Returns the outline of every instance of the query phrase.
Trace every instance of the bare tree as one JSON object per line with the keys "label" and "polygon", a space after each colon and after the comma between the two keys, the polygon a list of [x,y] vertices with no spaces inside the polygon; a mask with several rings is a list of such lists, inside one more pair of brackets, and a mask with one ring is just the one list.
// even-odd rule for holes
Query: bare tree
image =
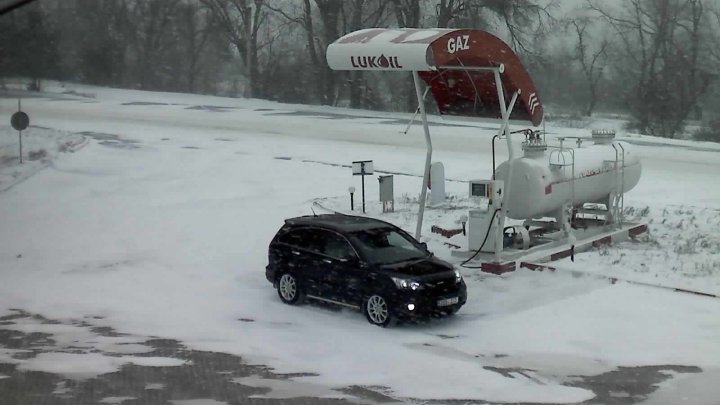
{"label": "bare tree", "polygon": [[590,18],[585,17],[577,19],[570,20],[570,25],[576,35],[577,41],[574,51],[576,60],[579,62],[582,72],[585,77],[587,84],[589,99],[585,111],[585,116],[591,116],[598,99],[598,87],[602,79],[604,70],[606,66],[607,50],[609,46],[609,42],[607,38],[603,37],[597,46],[593,47],[588,37],[589,36],[588,29],[592,24]]}
{"label": "bare tree", "polygon": [[322,25],[320,53],[322,54],[324,74],[324,92],[323,96],[325,104],[331,105],[335,105],[338,97],[337,90],[337,74],[324,62],[325,58],[325,51],[329,45],[340,37],[338,28],[339,24],[339,20],[343,7],[343,2],[340,0],[314,0],[318,9]]}
{"label": "bare tree", "polygon": [[441,28],[445,28],[449,27],[452,20],[459,14],[461,10],[464,6],[464,0],[440,0],[440,2],[436,4],[435,11],[436,9],[437,23],[437,27]]}
{"label": "bare tree", "polygon": [[628,86],[631,90],[625,96],[635,120],[635,126],[640,132],[673,138],[682,131],[686,119],[715,78],[704,69],[700,51],[709,39],[703,0],[627,0],[619,12],[604,8],[592,0],[588,0],[589,7],[607,21],[619,38],[623,57],[618,66],[629,78]]}
{"label": "bare tree", "polygon": [[[309,60],[310,68],[315,78],[315,91],[322,103],[332,105],[336,104],[341,94],[347,89],[349,93],[350,103],[353,108],[360,108],[367,101],[368,89],[363,72],[334,72],[328,66],[325,60],[325,51],[328,45],[335,41],[344,33],[380,24],[385,18],[386,2],[381,0],[303,0],[301,8],[297,3],[278,0],[267,4],[267,8],[281,16],[286,20],[300,26],[305,32],[305,46]],[[348,86],[339,86],[338,78],[343,77],[348,78],[345,82]]]}
{"label": "bare tree", "polygon": [[[349,74],[350,78],[349,82],[350,104],[350,108],[362,108],[362,97],[363,89],[366,88],[366,84],[363,79],[363,71],[350,71]],[[353,31],[361,29],[363,26],[363,11],[366,0],[351,0],[352,10],[351,27],[349,28]]]}
{"label": "bare tree", "polygon": [[[382,0],[345,0],[349,7],[342,8],[343,30],[345,33],[358,30],[369,27],[377,27],[388,17],[386,12],[389,2]],[[348,79],[350,108],[366,108],[371,102],[371,98],[372,90],[365,78],[365,72],[358,70],[346,72]],[[348,9],[350,14],[349,22],[347,17]]]}
{"label": "bare tree", "polygon": [[507,31],[512,45],[516,50],[520,50],[526,53],[531,53],[533,38],[541,31],[545,30],[545,22],[554,20],[550,11],[555,5],[556,1],[544,2],[533,0],[440,0],[436,5],[437,27],[486,28],[492,24],[493,20],[498,20]]}
{"label": "bare tree", "polygon": [[149,2],[141,1],[126,2],[129,6],[130,20],[135,23],[130,35],[134,38],[134,44],[137,52],[136,63],[136,75],[139,87],[144,89],[153,87],[157,74],[157,62],[162,58],[168,38],[169,28],[175,13],[176,8],[179,4],[179,0],[158,0]]}
{"label": "bare tree", "polygon": [[267,8],[281,15],[288,20],[300,25],[305,29],[307,48],[311,62],[314,67],[318,89],[323,104],[334,105],[338,99],[336,73],[330,69],[325,60],[325,49],[340,36],[338,27],[344,4],[342,0],[315,0],[322,27],[321,31],[318,33],[313,14],[313,8],[310,0],[304,0],[301,14],[296,13],[292,14],[286,11],[286,5],[275,6],[267,4]]}
{"label": "bare tree", "polygon": [[712,15],[712,23],[714,27],[713,34],[714,39],[711,41],[711,45],[709,51],[715,63],[720,64],[720,6],[716,5],[711,11]]}
{"label": "bare tree", "polygon": [[421,4],[420,0],[390,0],[397,23],[398,27],[405,28],[418,28],[420,24],[421,14]]}
{"label": "bare tree", "polygon": [[313,16],[313,9],[310,0],[303,0],[302,7],[298,8],[296,4],[291,5],[285,4],[277,5],[268,3],[264,6],[280,15],[288,21],[297,24],[304,30],[305,36],[305,49],[310,61],[310,68],[314,77],[313,81],[315,93],[318,99],[324,99],[325,91],[324,81],[327,70],[323,66],[327,63],[319,57],[322,54],[321,45],[316,37],[316,25]]}
{"label": "bare tree", "polygon": [[208,25],[210,20],[207,10],[203,10],[199,4],[195,3],[189,3],[182,6],[180,11],[181,25],[180,36],[186,46],[186,71],[187,91],[192,92],[196,92],[197,79],[203,67],[203,60],[202,56],[209,38],[211,31]]}
{"label": "bare tree", "polygon": [[[403,28],[417,28],[420,26],[421,12],[421,4],[420,0],[391,0],[393,11],[398,27]],[[405,88],[403,98],[404,96],[407,111],[414,111],[417,107],[417,103],[413,78],[408,76],[405,80]]]}
{"label": "bare tree", "polygon": [[245,62],[248,84],[245,95],[247,97],[260,97],[260,83],[256,78],[259,73],[258,52],[264,45],[259,43],[258,32],[267,19],[268,15],[264,6],[265,0],[201,0],[211,10],[217,22],[225,33],[229,41],[237,50]]}

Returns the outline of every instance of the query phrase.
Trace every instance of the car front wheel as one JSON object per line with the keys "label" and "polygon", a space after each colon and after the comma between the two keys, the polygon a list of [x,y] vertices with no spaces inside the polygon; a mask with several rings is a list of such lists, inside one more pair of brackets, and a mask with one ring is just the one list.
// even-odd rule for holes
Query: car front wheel
{"label": "car front wheel", "polygon": [[379,295],[372,295],[365,301],[364,310],[366,317],[370,323],[378,326],[385,327],[391,322],[391,312],[387,300],[383,297]]}
{"label": "car front wheel", "polygon": [[284,303],[292,305],[298,303],[300,299],[301,294],[299,285],[296,277],[289,273],[285,273],[281,275],[278,281],[277,286],[278,295]]}

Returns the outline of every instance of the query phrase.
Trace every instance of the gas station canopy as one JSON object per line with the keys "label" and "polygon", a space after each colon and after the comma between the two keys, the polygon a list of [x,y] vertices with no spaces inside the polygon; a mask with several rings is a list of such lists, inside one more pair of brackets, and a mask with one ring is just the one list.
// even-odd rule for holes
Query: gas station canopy
{"label": "gas station canopy", "polygon": [[415,71],[429,87],[441,114],[502,119],[502,113],[494,72],[499,71],[505,100],[517,92],[517,104],[510,115],[510,119],[529,121],[537,127],[543,120],[543,109],[531,78],[519,58],[507,44],[493,35],[483,31],[467,29],[387,29],[373,28],[353,32],[340,38],[328,47],[326,55],[328,65],[334,70]]}

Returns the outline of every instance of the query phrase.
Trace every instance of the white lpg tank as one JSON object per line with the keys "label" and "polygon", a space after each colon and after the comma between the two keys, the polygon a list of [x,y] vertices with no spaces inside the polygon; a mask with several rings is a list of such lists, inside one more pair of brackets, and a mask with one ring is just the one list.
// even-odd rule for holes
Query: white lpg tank
{"label": "white lpg tank", "polygon": [[639,181],[641,174],[641,165],[638,157],[626,142],[613,142],[615,132],[603,131],[592,131],[595,144],[576,148],[554,149],[546,151],[547,147],[544,142],[537,137],[523,143],[524,156],[513,160],[513,169],[512,178],[508,188],[507,176],[510,161],[503,162],[496,170],[496,179],[505,181],[506,188],[504,202],[508,217],[514,219],[527,219],[558,216],[563,206],[571,201],[574,186],[574,203],[576,207],[586,203],[608,203],[611,193],[618,193],[621,187],[625,193],[635,187]]}

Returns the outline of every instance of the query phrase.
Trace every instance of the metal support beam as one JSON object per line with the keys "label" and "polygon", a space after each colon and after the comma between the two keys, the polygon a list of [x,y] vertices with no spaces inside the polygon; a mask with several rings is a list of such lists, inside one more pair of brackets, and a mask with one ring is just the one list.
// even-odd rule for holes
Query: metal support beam
{"label": "metal support beam", "polygon": [[413,124],[415,120],[417,115],[420,111],[420,104],[423,104],[426,97],[431,87],[427,87],[423,95],[421,103],[419,104],[414,113],[403,134],[407,134],[409,130]]}
{"label": "metal support beam", "polygon": [[424,171],[419,203],[419,209],[417,225],[416,226],[415,239],[419,240],[421,235],[424,212],[427,193],[427,186],[429,181],[431,160],[432,158],[432,143],[430,135],[426,112],[424,104],[424,99],[420,84],[421,80],[417,71],[412,71],[414,83],[424,130],[427,151]]}
{"label": "metal support beam", "polygon": [[621,225],[624,221],[624,210],[625,176],[624,174],[625,170],[625,157],[626,153],[622,143],[618,142],[618,146],[619,146],[622,152],[621,173],[620,201],[619,214],[619,219]]}
{"label": "metal support beam", "polygon": [[489,66],[485,67],[475,66],[451,65],[447,66],[441,66],[437,67],[437,70],[452,70],[475,71],[482,71],[498,73],[504,73],[504,65],[500,64],[502,65],[496,66]]}
{"label": "metal support beam", "polygon": [[501,127],[498,133],[498,137],[501,137],[505,132],[509,130],[509,116],[513,109],[516,103],[517,99],[519,95],[519,91],[516,91],[513,95],[511,99],[511,101],[507,109],[508,120],[504,120],[503,118],[502,122]]}
{"label": "metal support beam", "polygon": [[[513,161],[515,158],[515,154],[513,146],[511,142],[511,132],[509,126],[510,115],[520,92],[520,89],[513,94],[509,108],[505,101],[504,91],[500,75],[504,69],[498,69],[493,71],[494,75],[496,88],[501,114],[502,123],[501,125],[500,134],[505,133],[509,155],[508,160],[508,172],[507,177],[504,181],[505,196],[503,202],[507,196],[507,190],[510,190],[512,176],[513,174]],[[503,248],[503,237],[505,218],[508,211],[503,207],[508,206],[504,202],[500,208],[500,214],[498,217],[498,223],[495,248],[495,261],[501,262],[501,255]]]}

